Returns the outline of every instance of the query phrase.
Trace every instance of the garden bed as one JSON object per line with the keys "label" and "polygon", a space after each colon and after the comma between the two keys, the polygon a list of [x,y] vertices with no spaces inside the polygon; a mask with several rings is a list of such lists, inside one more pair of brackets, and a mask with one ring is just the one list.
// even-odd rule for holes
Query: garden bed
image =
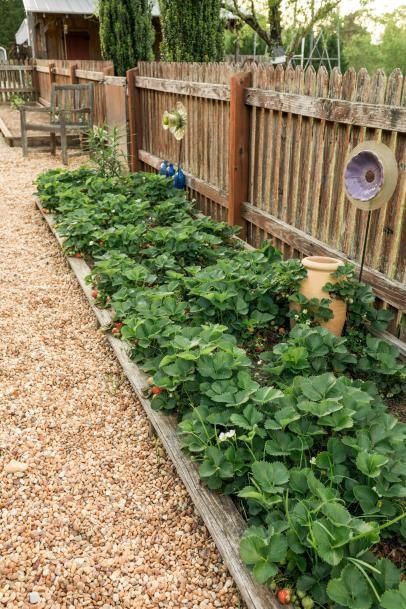
{"label": "garden bed", "polygon": [[[76,173],[55,172],[40,177],[39,188],[43,205],[59,214],[58,232],[65,236],[64,250],[82,264],[84,256],[95,260],[87,289],[93,304],[113,310],[111,340],[121,354],[126,353],[118,337],[126,339],[133,360],[154,377],[147,381],[127,358],[125,366],[136,372],[135,389],[151,397],[149,409],[161,417],[165,445],[170,452],[172,438],[178,439],[177,453],[183,458],[181,448],[200,464],[198,473],[208,487],[234,497],[234,503],[249,521],[250,528],[243,534],[240,550],[244,562],[252,567],[257,581],[268,584],[287,600],[287,587],[297,586],[298,598],[292,598],[298,607],[400,608],[399,573],[390,561],[381,558],[390,541],[404,537],[404,427],[390,415],[383,400],[403,399],[405,371],[393,346],[370,335],[369,330],[382,331],[388,320],[388,312],[375,310],[371,289],[353,280],[351,267],[341,269],[336,286],[326,286],[326,300],[305,300],[297,290],[306,273],[298,261],[282,262],[278,253],[268,244],[253,252],[243,252],[234,241],[234,229],[205,218],[198,218],[191,206],[161,177],[142,175],[105,179],[84,168]],[[341,298],[348,301],[347,336],[339,339],[317,325],[330,317],[329,298]],[[175,434],[175,426],[165,429],[161,411],[178,413],[180,435]],[[202,489],[194,481],[197,502]],[[240,561],[234,541],[233,560]],[[297,326],[292,330],[288,327],[293,316]]]}

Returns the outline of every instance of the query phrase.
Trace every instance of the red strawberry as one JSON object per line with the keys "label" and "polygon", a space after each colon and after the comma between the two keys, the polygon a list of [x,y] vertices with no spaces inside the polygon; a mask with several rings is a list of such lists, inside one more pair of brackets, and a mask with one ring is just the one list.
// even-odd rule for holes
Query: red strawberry
{"label": "red strawberry", "polygon": [[290,603],[291,597],[291,590],[288,588],[283,588],[277,592],[277,597],[279,601],[282,605],[286,605]]}

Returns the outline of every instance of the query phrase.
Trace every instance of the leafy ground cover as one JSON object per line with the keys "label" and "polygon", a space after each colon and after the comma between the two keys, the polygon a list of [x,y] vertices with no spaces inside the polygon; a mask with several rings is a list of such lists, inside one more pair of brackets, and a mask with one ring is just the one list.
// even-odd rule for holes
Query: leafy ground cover
{"label": "leafy ground cover", "polygon": [[[355,281],[351,265],[337,272],[338,284],[326,286],[326,299],[308,301],[298,294],[298,287],[306,272],[298,260],[282,261],[281,256],[268,242],[256,251],[247,251],[235,237],[237,229],[198,215],[191,203],[164,178],[144,173],[103,178],[90,168],[73,171],[52,170],[39,177],[37,187],[43,206],[57,215],[59,233],[66,237],[65,247],[67,254],[87,257],[92,264],[90,280],[97,303],[114,310],[115,322],[112,331],[130,343],[133,358],[150,375],[148,392],[154,409],[177,412],[183,447],[198,464],[201,478],[211,488],[231,495],[247,520],[247,529],[241,541],[241,556],[260,582],[272,586],[282,604],[290,602],[304,609],[315,607],[362,609],[399,609],[406,606],[406,583],[402,583],[400,568],[383,555],[381,550],[394,542],[400,545],[405,536],[406,426],[388,412],[387,399],[403,400],[406,384],[406,371],[395,348],[368,333],[371,328],[383,330],[390,318],[388,312],[375,309],[371,288]],[[328,306],[330,298],[345,298],[349,308],[345,337],[337,338],[317,324],[331,315]]]}

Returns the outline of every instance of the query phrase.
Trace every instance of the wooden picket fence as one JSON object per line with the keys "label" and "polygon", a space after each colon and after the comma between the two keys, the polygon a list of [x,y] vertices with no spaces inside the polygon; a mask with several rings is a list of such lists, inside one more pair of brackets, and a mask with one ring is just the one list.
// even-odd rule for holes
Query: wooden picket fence
{"label": "wooden picket fence", "polygon": [[34,70],[32,66],[23,64],[4,63],[0,63],[0,103],[9,103],[14,95],[18,95],[29,101],[34,101],[36,97],[36,90]]}
{"label": "wooden picket fence", "polygon": [[182,101],[188,112],[189,122],[183,150],[182,165],[188,177],[189,190],[203,212],[218,219],[241,224],[244,238],[255,247],[264,239],[271,239],[286,257],[316,254],[334,256],[356,262],[360,261],[367,214],[354,208],[346,198],[343,186],[344,164],[349,152],[362,140],[381,140],[395,152],[400,171],[397,188],[386,208],[373,212],[364,277],[374,288],[381,306],[392,308],[396,316],[391,329],[396,336],[406,339],[406,329],[402,323],[402,314],[406,309],[406,84],[400,69],[386,77],[382,70],[370,77],[366,70],[348,70],[343,76],[336,68],[329,74],[323,66],[318,70],[254,65],[161,63],[145,62],[128,72],[129,107],[132,169],[157,170],[163,158],[177,162],[178,144],[170,134],[162,129],[162,112],[173,108],[177,101]]}
{"label": "wooden picket fence", "polygon": [[[0,102],[9,103],[14,92],[22,95],[29,101],[37,101],[46,106],[50,104],[52,84],[86,84],[90,82],[94,83],[94,118],[96,126],[106,124],[117,127],[121,136],[120,143],[121,152],[125,158],[128,150],[127,135],[127,82],[125,77],[115,77],[112,61],[65,61],[33,60],[29,63],[21,64],[9,63],[0,65]],[[17,141],[20,137],[14,136]]]}
{"label": "wooden picket fence", "polygon": [[[35,70],[38,83],[39,101],[46,106],[50,101],[52,84],[85,84],[90,82],[94,83],[95,123],[99,125],[108,122],[106,98],[106,81],[119,86],[122,90],[122,99],[120,105],[121,112],[124,116],[122,121],[126,122],[125,88],[126,84],[125,79],[111,76],[112,72],[112,66],[111,62],[58,62],[52,61],[38,60]],[[99,71],[89,70],[84,67],[88,65],[95,64]]]}

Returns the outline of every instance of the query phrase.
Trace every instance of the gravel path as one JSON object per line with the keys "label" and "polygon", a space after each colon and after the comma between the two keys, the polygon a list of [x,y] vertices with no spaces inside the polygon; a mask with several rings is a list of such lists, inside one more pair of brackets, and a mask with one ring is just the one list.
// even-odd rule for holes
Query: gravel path
{"label": "gravel path", "polygon": [[[20,149],[10,149],[0,142],[0,605],[10,609],[36,607],[51,609],[93,608],[174,609],[235,609],[242,607],[235,588],[205,528],[193,508],[185,490],[157,440],[149,438],[147,419],[99,331],[95,327],[95,320],[56,243],[34,207],[32,181],[40,171],[59,164],[47,154],[38,153],[23,161]],[[12,459],[27,467],[25,471],[8,473]]]}

